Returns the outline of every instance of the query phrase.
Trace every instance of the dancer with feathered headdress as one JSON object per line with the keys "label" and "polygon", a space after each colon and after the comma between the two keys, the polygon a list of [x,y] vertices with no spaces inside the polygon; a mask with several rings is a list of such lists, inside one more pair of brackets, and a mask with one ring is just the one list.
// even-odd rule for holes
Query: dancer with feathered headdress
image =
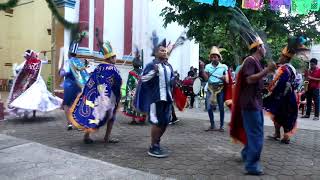
{"label": "dancer with feathered headdress", "polygon": [[147,115],[137,112],[133,105],[134,96],[136,91],[136,88],[142,72],[142,62],[140,58],[140,54],[138,49],[136,49],[135,56],[132,63],[134,69],[129,72],[126,87],[126,98],[124,103],[124,107],[123,111],[125,115],[132,118],[132,121],[129,123],[133,125],[136,124],[142,124],[145,122],[146,116]]}
{"label": "dancer with feathered headdress", "polygon": [[93,143],[93,141],[90,137],[91,133],[96,131],[107,123],[107,127],[104,139],[105,143],[116,143],[120,140],[110,138],[111,131],[116,117],[115,116],[117,109],[121,96],[121,89],[122,79],[118,70],[115,66],[116,56],[109,42],[105,42],[101,48],[101,50],[104,55],[104,62],[98,65],[94,71],[91,75],[84,88],[82,94],[78,96],[72,106],[69,114],[69,118],[74,126],[84,130],[84,143]]}
{"label": "dancer with feathered headdress", "polygon": [[172,66],[168,63],[167,58],[168,57],[167,50],[166,40],[163,40],[156,48],[154,52],[155,54],[155,59],[150,63],[146,65],[145,69],[144,69],[137,88],[135,100],[135,108],[141,112],[148,113],[149,120],[152,125],[151,132],[151,145],[148,152],[150,156],[161,158],[168,156],[167,152],[163,150],[160,146],[161,138],[165,131],[170,121],[171,114],[172,110],[172,104],[173,100],[172,95],[172,81],[174,77],[173,72]]}
{"label": "dancer with feathered headdress", "polygon": [[79,45],[79,42],[75,41],[74,41],[70,44],[69,51],[69,56],[71,57],[63,62],[63,68],[60,69],[60,76],[64,77],[63,87],[64,91],[63,96],[63,108],[67,117],[67,128],[68,130],[72,130],[73,128],[68,115],[71,107],[79,93],[81,93],[85,85],[89,78],[89,74],[86,70],[86,65],[84,61],[78,58],[77,57],[77,53]]}
{"label": "dancer with feathered headdress", "polygon": [[283,139],[281,139],[281,143],[289,144],[290,140],[290,136],[292,136],[296,129],[296,125],[298,113],[298,108],[295,90],[297,86],[296,85],[296,70],[290,62],[292,58],[296,55],[302,54],[309,50],[302,45],[306,42],[305,37],[299,36],[301,37],[292,37],[288,39],[288,44],[282,51],[279,61],[281,65],[278,69],[276,74],[273,80],[270,84],[268,89],[269,93],[267,97],[263,99],[264,107],[269,113],[274,123],[275,131],[274,135],[268,137],[271,139],[279,141],[281,137],[280,128],[283,127],[284,131]]}
{"label": "dancer with feathered headdress", "polygon": [[244,147],[241,153],[243,161],[245,162],[245,168],[247,174],[256,175],[263,175],[263,170],[260,163],[260,156],[262,151],[264,135],[263,126],[264,128],[264,120],[262,108],[262,97],[261,93],[263,88],[263,79],[269,72],[273,72],[275,69],[275,64],[271,62],[267,68],[263,69],[260,62],[266,55],[266,50],[263,42],[260,37],[251,26],[244,14],[238,9],[231,9],[231,18],[230,27],[234,33],[239,33],[240,37],[247,45],[251,55],[244,60],[242,67],[237,77],[236,85],[233,99],[232,112],[230,126],[230,134],[233,139],[244,144]]}

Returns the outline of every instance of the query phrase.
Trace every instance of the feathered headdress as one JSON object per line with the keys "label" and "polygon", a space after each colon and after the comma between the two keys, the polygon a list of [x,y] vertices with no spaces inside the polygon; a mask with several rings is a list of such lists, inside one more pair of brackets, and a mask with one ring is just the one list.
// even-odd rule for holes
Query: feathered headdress
{"label": "feathered headdress", "polygon": [[132,62],[132,64],[133,66],[138,68],[142,67],[141,55],[139,50],[138,47],[135,47],[135,49],[134,56],[135,56]]}
{"label": "feathered headdress", "polygon": [[291,58],[296,55],[298,56],[302,56],[302,58],[308,58],[308,54],[310,53],[310,49],[309,49],[304,45],[307,41],[307,39],[303,36],[300,36],[296,37],[289,37],[288,40],[288,44],[282,51],[282,55],[286,56],[287,57]]}
{"label": "feathered headdress", "polygon": [[157,45],[156,49],[157,47],[157,49],[162,46],[163,47],[167,47],[167,45],[166,38],[165,38]]}
{"label": "feathered headdress", "polygon": [[247,18],[240,9],[236,7],[237,8],[229,8],[230,12],[231,10],[230,16],[231,14],[231,19],[229,24],[230,28],[230,32],[234,33],[235,34],[239,34],[241,38],[247,45],[249,49],[250,50],[264,43],[257,32],[254,29]]}
{"label": "feathered headdress", "polygon": [[116,55],[113,51],[113,49],[110,42],[108,41],[107,41],[103,43],[103,48],[100,49],[100,50],[104,56],[105,59],[107,59]]}
{"label": "feathered headdress", "polygon": [[168,47],[168,55],[170,55],[173,50],[177,47],[184,44],[184,42],[188,39],[187,36],[186,31],[183,31],[179,37],[177,39],[174,44],[170,47],[170,42],[167,47]]}
{"label": "feathered headdress", "polygon": [[163,46],[161,47],[166,47],[167,49],[167,44],[166,39],[163,39],[159,44],[155,45],[155,48],[154,46],[152,56],[156,56],[156,54],[159,48],[159,47]]}
{"label": "feathered headdress", "polygon": [[[72,36],[71,42],[69,46],[69,53],[76,54],[80,43],[81,43],[83,39],[87,37],[88,33],[87,31],[81,31],[83,32],[78,32],[73,35]],[[74,33],[73,31],[72,33]]]}
{"label": "feathered headdress", "polygon": [[158,37],[156,32],[155,29],[152,33],[151,42],[152,40],[152,52],[151,56],[155,56],[157,46],[159,41],[159,37]]}

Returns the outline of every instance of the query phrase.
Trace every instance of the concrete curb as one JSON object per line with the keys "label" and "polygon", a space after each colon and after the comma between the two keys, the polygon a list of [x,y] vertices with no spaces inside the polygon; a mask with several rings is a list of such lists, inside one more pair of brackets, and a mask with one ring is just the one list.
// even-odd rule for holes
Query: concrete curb
{"label": "concrete curb", "polygon": [[5,135],[0,134],[0,180],[41,179],[86,179],[90,180],[103,179],[112,180],[119,179],[130,180],[128,179],[155,180],[168,180],[170,179],[148,173],[132,169],[120,167],[100,160],[92,159],[58,149],[49,147],[41,144],[20,139]]}

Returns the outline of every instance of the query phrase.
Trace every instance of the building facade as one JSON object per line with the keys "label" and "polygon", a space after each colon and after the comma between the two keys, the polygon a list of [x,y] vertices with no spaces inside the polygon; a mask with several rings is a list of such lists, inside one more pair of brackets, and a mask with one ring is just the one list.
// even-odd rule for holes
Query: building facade
{"label": "building facade", "polygon": [[[162,9],[170,4],[163,0],[89,0],[75,0],[77,1],[56,0],[56,3],[64,13],[67,20],[80,23],[81,31],[88,31],[88,36],[81,43],[79,47],[79,52],[84,55],[101,56],[99,53],[98,40],[110,41],[119,60],[125,57],[132,54],[135,48],[143,51],[144,65],[152,60],[151,54],[152,50],[152,32],[157,32],[160,41],[165,38],[173,44],[176,40],[185,29],[175,23],[171,23],[165,29],[163,19],[160,15]],[[188,40],[181,46],[174,50],[169,60],[172,64],[174,69],[178,71],[182,77],[186,76],[190,66],[198,67],[199,45],[193,41]],[[70,30],[64,29],[63,33],[56,31],[56,50],[64,46],[64,58],[67,58],[67,51],[70,41]],[[60,24],[54,24],[58,30]],[[123,74],[124,78],[128,74]],[[58,60],[57,55],[55,60]]]}
{"label": "building facade", "polygon": [[[51,51],[51,34],[50,36],[52,17],[51,12],[48,7],[46,1],[38,0],[34,1],[28,0],[26,1],[21,1],[18,6],[14,8],[9,11],[0,11],[0,79],[12,79],[13,73],[13,66],[15,63],[19,64],[24,61],[24,54],[25,50],[30,49],[36,50],[38,52],[46,50],[47,51]],[[51,73],[51,64],[45,64],[42,68],[42,75],[46,81]],[[51,52],[47,52],[47,57],[51,60]],[[8,1],[6,0],[0,0],[0,4]],[[43,58],[43,55],[40,56]]]}
{"label": "building facade", "polygon": [[[103,57],[99,52],[98,41],[110,41],[117,56],[117,59],[126,59],[125,57],[132,55],[134,49],[143,50],[143,56],[144,64],[148,63],[154,58],[151,57],[152,47],[152,32],[156,32],[160,42],[164,37],[169,42],[174,43],[178,37],[186,29],[174,23],[170,23],[165,29],[163,25],[163,19],[160,15],[162,9],[170,5],[164,0],[54,0],[60,14],[68,21],[79,23],[81,31],[88,31],[88,36],[81,43],[79,49],[80,54],[93,57]],[[37,51],[47,50],[51,50],[48,56],[52,64],[44,66],[43,74],[46,80],[51,76],[54,80],[54,87],[59,89],[59,83],[58,70],[62,60],[68,58],[68,52],[71,36],[70,31],[61,24],[53,17],[45,1],[36,0],[22,6],[15,7],[13,17],[8,17],[2,10],[0,13],[0,24],[1,28],[0,49],[1,64],[0,69],[0,79],[4,78],[8,79],[12,78],[12,63],[21,63],[23,60],[23,52],[27,49],[33,49]],[[175,70],[181,74],[181,77],[185,77],[191,66],[198,67],[199,45],[193,41],[188,40],[184,44],[175,49],[171,55],[169,60]],[[127,73],[132,67],[119,64],[118,66],[126,82]]]}

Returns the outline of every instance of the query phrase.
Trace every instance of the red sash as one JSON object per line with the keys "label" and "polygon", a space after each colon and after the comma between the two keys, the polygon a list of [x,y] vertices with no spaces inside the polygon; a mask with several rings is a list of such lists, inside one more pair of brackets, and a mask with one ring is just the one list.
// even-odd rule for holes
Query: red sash
{"label": "red sash", "polygon": [[231,109],[232,107],[232,98],[233,86],[233,82],[232,75],[230,70],[228,70],[227,73],[229,81],[228,83],[224,83],[224,99],[227,106]]}

